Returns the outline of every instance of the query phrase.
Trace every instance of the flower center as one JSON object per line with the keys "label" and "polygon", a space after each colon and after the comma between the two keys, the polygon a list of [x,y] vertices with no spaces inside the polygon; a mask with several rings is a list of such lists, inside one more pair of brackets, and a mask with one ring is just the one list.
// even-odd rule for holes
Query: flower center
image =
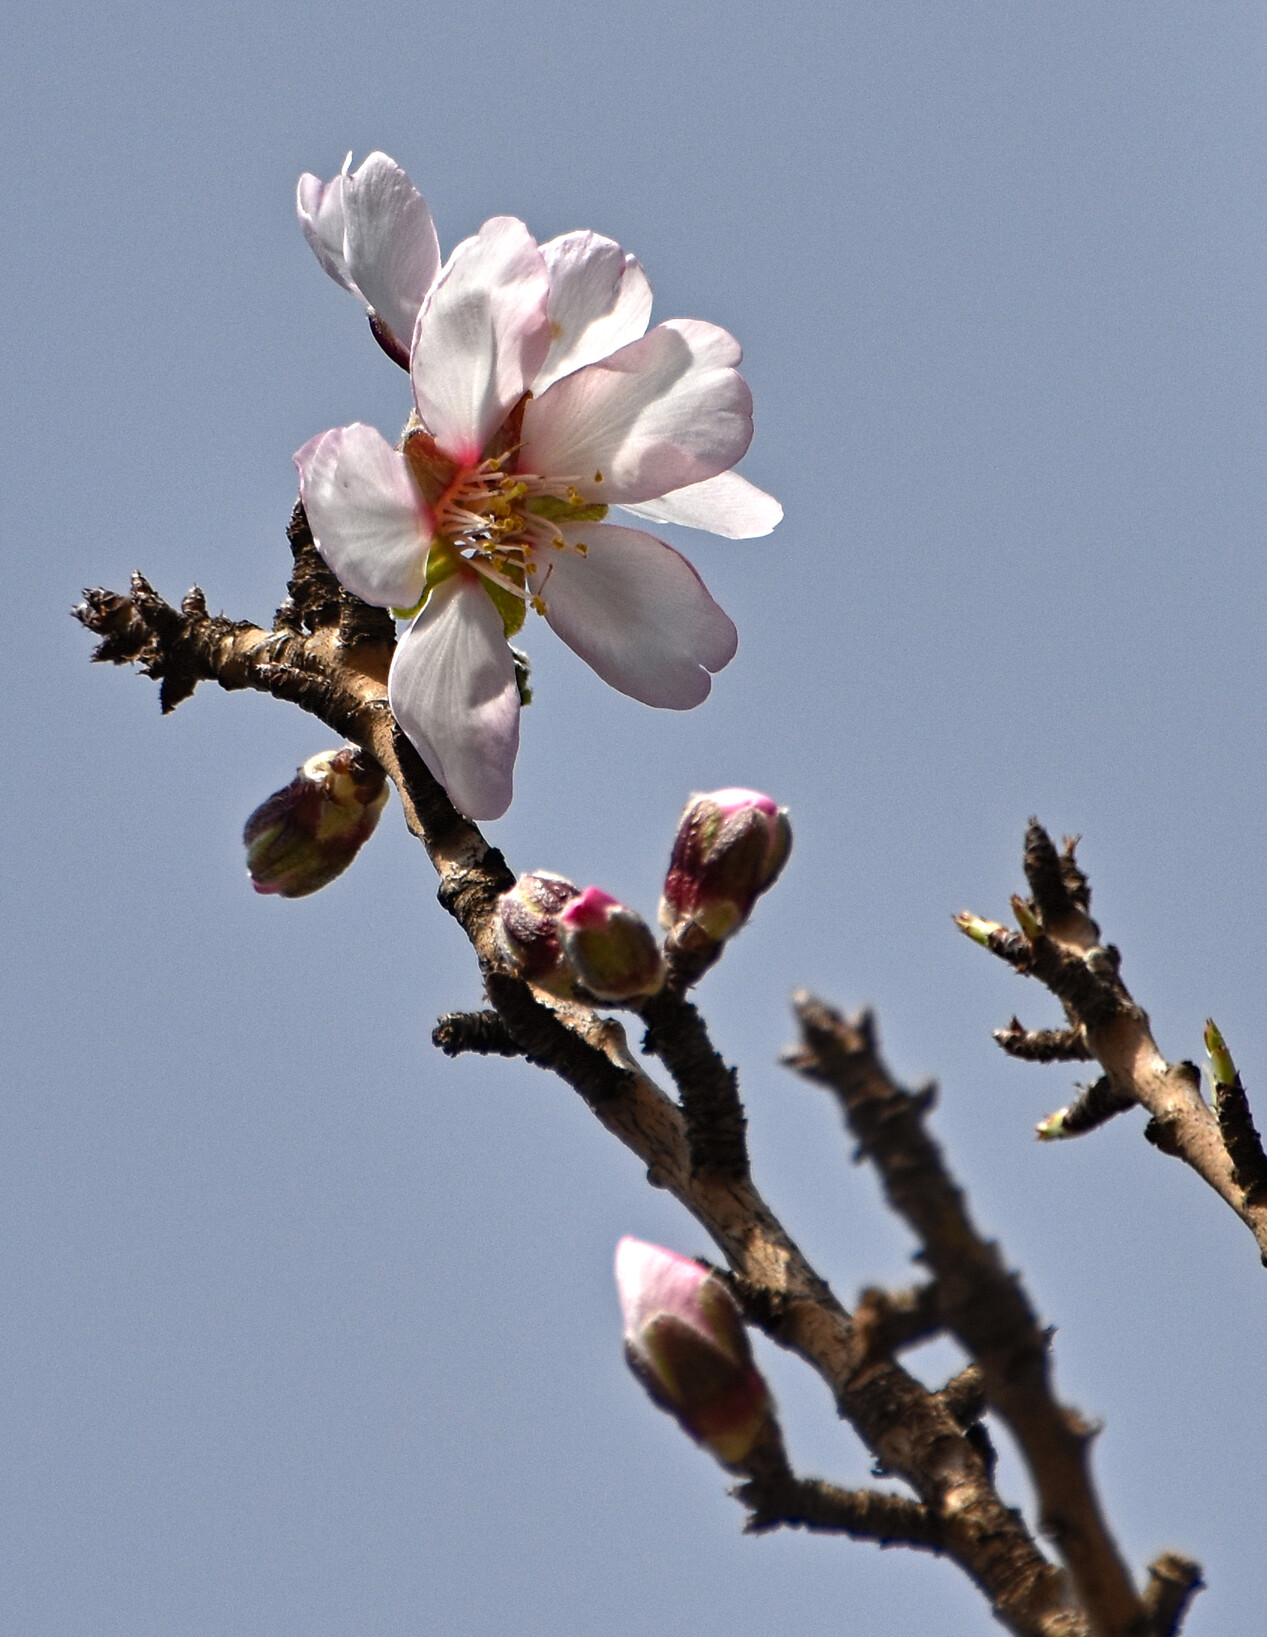
{"label": "flower center", "polygon": [[608,506],[588,501],[577,491],[574,480],[506,470],[514,462],[515,449],[486,458],[474,467],[459,467],[438,450],[427,433],[413,432],[405,439],[404,450],[415,482],[431,516],[436,541],[462,556],[481,576],[544,613],[543,581],[534,595],[530,584],[553,552],[571,550],[583,556],[589,548],[583,542],[566,540],[561,524],[602,521]]}

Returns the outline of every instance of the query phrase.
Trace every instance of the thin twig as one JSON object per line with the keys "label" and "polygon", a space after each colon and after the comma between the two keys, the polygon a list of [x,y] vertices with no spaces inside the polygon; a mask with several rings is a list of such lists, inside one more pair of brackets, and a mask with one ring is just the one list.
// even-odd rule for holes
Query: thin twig
{"label": "thin twig", "polygon": [[461,1012],[447,1014],[439,1018],[432,1032],[432,1044],[452,1058],[465,1053],[511,1057],[521,1056],[521,1049],[511,1036],[499,1014],[491,1009],[477,1012]]}
{"label": "thin twig", "polygon": [[1021,1060],[1041,1062],[1093,1060],[1093,1055],[1081,1029],[1048,1029],[1026,1030],[1017,1018],[1013,1018],[1006,1028],[993,1031],[993,1037],[1007,1054]]}
{"label": "thin twig", "polygon": [[1150,1637],[1177,1637],[1193,1597],[1204,1585],[1199,1565],[1177,1553],[1168,1552],[1161,1555],[1149,1568],[1150,1578],[1142,1599],[1151,1619]]}

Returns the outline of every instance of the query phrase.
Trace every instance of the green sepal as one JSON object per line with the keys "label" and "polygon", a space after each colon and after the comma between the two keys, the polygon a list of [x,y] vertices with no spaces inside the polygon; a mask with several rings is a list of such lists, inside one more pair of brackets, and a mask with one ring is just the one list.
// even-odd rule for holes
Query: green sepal
{"label": "green sepal", "polygon": [[604,520],[609,508],[603,503],[575,504],[551,495],[539,495],[528,498],[524,503],[524,510],[533,515],[557,522],[600,522]]}
{"label": "green sepal", "polygon": [[531,704],[533,700],[533,693],[530,684],[530,657],[512,644],[508,644],[514,662],[515,676],[521,707]]}
{"label": "green sepal", "polygon": [[462,560],[460,555],[447,540],[438,536],[433,539],[429,550],[425,582],[422,595],[416,604],[407,609],[392,608],[391,612],[394,618],[402,620],[415,618],[422,610],[434,588],[456,572],[461,565]]}
{"label": "green sepal", "polygon": [[508,640],[518,633],[524,624],[526,615],[526,605],[524,600],[500,585],[488,579],[483,579],[483,585],[502,618],[504,633]]}

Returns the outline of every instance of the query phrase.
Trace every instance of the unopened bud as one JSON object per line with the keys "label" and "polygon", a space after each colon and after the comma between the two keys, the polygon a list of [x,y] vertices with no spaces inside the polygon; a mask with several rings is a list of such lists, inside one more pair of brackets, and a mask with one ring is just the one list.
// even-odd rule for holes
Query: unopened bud
{"label": "unopened bud", "polygon": [[718,942],[735,933],[747,921],[757,897],[773,884],[785,864],[792,842],[787,812],[762,793],[734,788],[693,797],[684,811],[677,830],[660,909],[660,921],[679,943],[706,940]]}
{"label": "unopened bud", "polygon": [[1211,1077],[1216,1086],[1220,1085],[1233,1086],[1238,1082],[1238,1073],[1223,1036],[1213,1020],[1207,1020],[1205,1031],[1205,1046],[1210,1059],[1210,1067]]}
{"label": "unopened bud", "polygon": [[560,946],[579,983],[597,1000],[615,1003],[656,994],[665,982],[665,966],[655,935],[639,915],[596,887],[588,887],[563,908],[556,919]]}
{"label": "unopened bud", "polygon": [[248,869],[256,892],[292,898],[308,895],[325,886],[346,869],[375,828],[388,796],[386,777],[378,762],[361,752],[347,747],[314,755],[305,762],[292,782],[271,796],[248,817],[243,833]]}
{"label": "unopened bud", "polygon": [[719,1279],[692,1260],[627,1236],[618,1245],[615,1265],[617,1288],[623,1313],[626,1361],[655,1403],[673,1415],[692,1438],[706,1445],[726,1466],[737,1466],[747,1457],[771,1421],[772,1407],[768,1386],[754,1364],[745,1326],[734,1300]]}
{"label": "unopened bud", "polygon": [[974,942],[989,949],[993,940],[1007,936],[1007,929],[997,922],[984,919],[970,912],[965,911],[956,915],[954,919],[960,930]]}
{"label": "unopened bud", "polygon": [[579,889],[569,880],[550,871],[536,871],[520,877],[514,887],[499,898],[496,928],[498,942],[503,954],[519,975],[540,987],[566,998],[573,992],[573,974],[559,944],[556,922],[559,912],[579,894]]}

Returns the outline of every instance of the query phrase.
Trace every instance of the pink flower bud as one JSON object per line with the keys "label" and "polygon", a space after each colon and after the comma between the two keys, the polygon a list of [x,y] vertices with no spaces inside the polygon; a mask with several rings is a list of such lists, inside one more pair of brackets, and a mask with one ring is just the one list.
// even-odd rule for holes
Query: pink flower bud
{"label": "pink flower bud", "polygon": [[556,925],[557,913],[578,896],[579,889],[568,879],[549,871],[538,871],[520,876],[515,886],[498,899],[497,939],[503,955],[519,975],[547,991],[568,999],[574,988],[574,975],[560,947]]}
{"label": "pink flower bud", "polygon": [[568,903],[557,916],[558,939],[579,983],[597,1000],[614,1003],[651,995],[661,989],[666,974],[663,959],[655,935],[638,914],[595,887],[589,887]]}
{"label": "pink flower bud", "polygon": [[762,793],[733,788],[693,797],[681,816],[660,906],[660,920],[679,944],[718,942],[729,937],[747,921],[757,897],[773,884],[791,851],[791,832],[787,812]]}
{"label": "pink flower bud", "polygon": [[705,1444],[726,1466],[736,1466],[746,1458],[772,1419],[769,1389],[755,1366],[740,1312],[723,1283],[696,1262],[627,1236],[618,1244],[615,1266],[617,1287],[623,1313],[626,1360],[655,1403],[673,1415],[695,1441]]}
{"label": "pink flower bud", "polygon": [[248,817],[243,833],[248,869],[256,892],[293,898],[315,893],[344,871],[374,830],[388,795],[386,776],[376,760],[350,747],[309,757],[290,784],[274,793]]}

